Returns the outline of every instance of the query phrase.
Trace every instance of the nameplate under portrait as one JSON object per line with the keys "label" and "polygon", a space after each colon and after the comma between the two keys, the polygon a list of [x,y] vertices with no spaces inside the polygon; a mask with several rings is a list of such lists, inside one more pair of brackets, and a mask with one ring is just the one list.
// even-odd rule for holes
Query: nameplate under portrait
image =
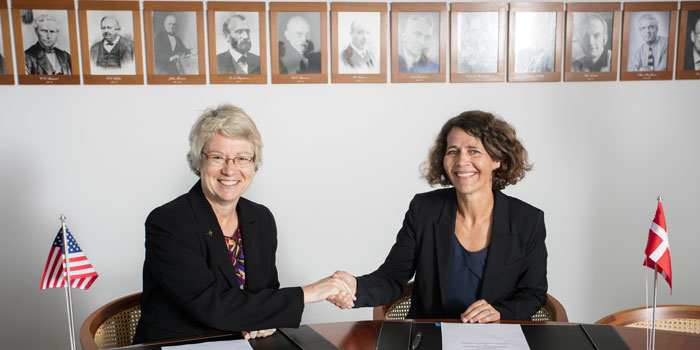
{"label": "nameplate under portrait", "polygon": [[401,3],[391,3],[391,19],[392,83],[446,82],[447,33],[447,3]]}
{"label": "nameplate under portrait", "polygon": [[333,83],[387,83],[387,53],[386,49],[387,31],[387,3],[351,2],[333,2],[331,6],[331,59],[332,65],[331,78]]}
{"label": "nameplate under portrait", "polygon": [[681,6],[679,40],[679,47],[676,68],[676,79],[700,79],[700,2],[694,1],[692,2],[681,2]]}
{"label": "nameplate under portrait", "polygon": [[203,3],[199,2],[190,2],[144,1],[144,23],[146,42],[147,79],[148,84],[202,84],[206,83],[204,52],[204,34]]}
{"label": "nameplate under portrait", "polygon": [[328,83],[327,50],[327,4],[323,2],[270,2],[270,38],[272,75],[271,80],[273,84]]}
{"label": "nameplate under portrait", "polygon": [[266,8],[264,2],[208,2],[208,18],[210,82],[214,84],[267,84],[267,75]]}
{"label": "nameplate under portrait", "polygon": [[620,76],[620,80],[669,80],[673,78],[673,71],[677,18],[677,2],[630,2],[624,4],[623,34]]}
{"label": "nameplate under portrait", "polygon": [[79,21],[81,37],[81,45],[84,84],[108,84],[112,85],[127,84],[144,84],[141,36],[141,27],[138,1],[107,1],[79,0]]}
{"label": "nameplate under portrait", "polygon": [[567,3],[566,37],[564,73],[564,81],[617,81],[618,63],[618,53],[621,16],[620,11],[620,3]]}
{"label": "nameplate under portrait", "polygon": [[80,84],[78,49],[77,43],[75,9],[74,2],[70,0],[43,1],[37,0],[13,0],[12,5],[18,78],[20,84]]}
{"label": "nameplate under portrait", "polygon": [[561,62],[563,27],[563,3],[545,2],[541,3],[510,3],[509,32],[508,75],[507,82],[556,82],[561,80]]}
{"label": "nameplate under portrait", "polygon": [[10,31],[8,10],[6,2],[1,2],[0,5],[0,85],[14,85],[14,75]]}
{"label": "nameplate under portrait", "polygon": [[450,82],[503,82],[506,75],[506,52],[507,24],[506,3],[480,2],[482,3],[451,3],[451,11]]}

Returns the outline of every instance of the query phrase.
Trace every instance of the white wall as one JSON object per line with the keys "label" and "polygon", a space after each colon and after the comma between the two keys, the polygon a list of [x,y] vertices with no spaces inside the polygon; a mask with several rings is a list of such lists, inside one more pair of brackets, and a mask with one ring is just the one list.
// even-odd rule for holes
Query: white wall
{"label": "white wall", "polygon": [[[565,305],[571,321],[592,322],[614,311],[644,305],[645,268],[641,266],[647,234],[656,206],[656,195],[663,194],[671,245],[675,290],[671,297],[665,284],[660,283],[659,304],[700,304],[700,280],[696,264],[700,235],[696,226],[700,188],[697,179],[700,120],[695,110],[699,81],[667,81],[659,82],[326,85],[197,86],[0,86],[0,199],[0,221],[4,242],[1,257],[0,333],[4,347],[34,349],[67,348],[65,300],[63,290],[37,290],[49,248],[60,225],[58,215],[66,213],[70,229],[101,276],[89,291],[73,292],[76,329],[91,311],[111,300],[141,289],[144,233],[142,224],[151,209],[187,191],[196,180],[185,161],[189,128],[202,109],[226,101],[242,106],[256,121],[265,141],[264,164],[245,197],[268,206],[276,216],[279,232],[278,266],[282,287],[311,283],[341,268],[357,274],[371,272],[384,260],[413,194],[431,189],[419,178],[418,167],[443,122],[464,110],[481,109],[497,113],[515,126],[536,166],[524,181],[504,191],[544,210],[548,234],[550,292]],[[370,319],[371,309],[340,311],[326,303],[306,306],[303,323]]]}

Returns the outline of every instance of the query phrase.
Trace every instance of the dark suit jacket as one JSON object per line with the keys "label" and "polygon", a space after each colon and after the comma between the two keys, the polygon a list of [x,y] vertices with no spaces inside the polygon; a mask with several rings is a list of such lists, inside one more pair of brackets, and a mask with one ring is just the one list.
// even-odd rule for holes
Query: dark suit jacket
{"label": "dark suit jacket", "polygon": [[253,54],[249,52],[247,55],[248,73],[244,73],[236,62],[233,61],[233,56],[227,51],[221,53],[217,55],[217,74],[260,74],[260,60],[258,55]]}
{"label": "dark suit jacket", "polygon": [[[384,263],[375,272],[358,278],[356,307],[383,305],[399,296],[406,284],[415,273],[411,307],[407,318],[442,318],[444,305],[449,288],[452,263],[453,239],[457,209],[456,193],[454,187],[416,195],[411,203],[396,241]],[[545,304],[547,287],[546,268],[545,225],[542,211],[524,202],[495,190],[492,235],[483,280],[481,296],[501,313],[501,319],[526,320]]]}
{"label": "dark suit jacket", "polygon": [[223,331],[245,331],[283,327],[299,327],[304,306],[302,289],[298,287],[279,289],[275,258],[277,244],[275,220],[269,210],[262,205],[240,198],[237,209],[245,256],[246,284],[245,290],[240,290],[223,235],[214,213],[201,188],[201,182],[197,182],[189,192],[152,211],[146,221],[146,251],[143,272],[143,294],[141,300],[141,315],[134,339],[134,343],[205,334]]}
{"label": "dark suit jacket", "polygon": [[694,47],[694,43],[689,41],[686,45],[686,50],[684,60],[684,70],[695,70],[695,64],[693,55]]}
{"label": "dark suit jacket", "polygon": [[[26,74],[30,75],[51,75],[55,74],[55,70],[52,66],[47,57],[42,46],[37,42],[25,51],[25,62]],[[57,48],[54,48],[55,53],[62,70],[62,74],[67,75],[72,75],[71,64],[71,59],[70,54]]]}
{"label": "dark suit jacket", "polygon": [[167,33],[163,32],[159,32],[154,39],[154,50],[155,72],[157,74],[168,74],[177,75],[182,74],[177,66],[176,62],[171,62],[170,59],[173,55],[184,54],[189,53],[189,49],[187,49],[182,41],[178,36],[174,36],[176,43],[175,48],[172,49]]}
{"label": "dark suit jacket", "polygon": [[99,41],[92,45],[90,49],[90,60],[96,65],[105,68],[114,68],[121,67],[121,64],[125,64],[134,60],[134,45],[132,41],[121,36],[113,49],[111,53],[115,54],[119,60],[119,66],[111,66],[99,59],[101,54],[105,56],[109,54],[104,48],[105,39]]}

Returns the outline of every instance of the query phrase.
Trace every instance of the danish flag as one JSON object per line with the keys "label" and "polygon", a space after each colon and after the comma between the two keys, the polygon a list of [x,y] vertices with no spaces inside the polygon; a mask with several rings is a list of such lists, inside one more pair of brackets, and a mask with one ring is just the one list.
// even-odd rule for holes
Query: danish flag
{"label": "danish flag", "polygon": [[653,269],[657,267],[663,277],[667,282],[672,292],[672,281],[671,262],[669,240],[666,229],[666,223],[662,204],[659,200],[655,216],[648,234],[648,240],[645,251],[646,258],[643,265]]}

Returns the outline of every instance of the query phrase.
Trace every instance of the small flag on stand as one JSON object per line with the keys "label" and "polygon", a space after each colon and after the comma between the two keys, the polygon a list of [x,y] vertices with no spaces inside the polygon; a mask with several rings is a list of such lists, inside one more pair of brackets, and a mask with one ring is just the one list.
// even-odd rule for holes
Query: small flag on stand
{"label": "small flag on stand", "polygon": [[653,269],[658,268],[661,275],[667,282],[672,292],[672,277],[669,239],[666,230],[666,223],[662,203],[659,199],[655,216],[648,234],[648,240],[645,252],[646,258],[643,265]]}
{"label": "small flag on stand", "polygon": [[[67,245],[68,252],[67,257],[70,270],[71,287],[87,290],[99,276],[73,237],[68,229],[66,229]],[[49,252],[40,287],[41,290],[49,288],[60,288],[65,287],[65,267],[63,263],[63,236],[60,228]]]}

